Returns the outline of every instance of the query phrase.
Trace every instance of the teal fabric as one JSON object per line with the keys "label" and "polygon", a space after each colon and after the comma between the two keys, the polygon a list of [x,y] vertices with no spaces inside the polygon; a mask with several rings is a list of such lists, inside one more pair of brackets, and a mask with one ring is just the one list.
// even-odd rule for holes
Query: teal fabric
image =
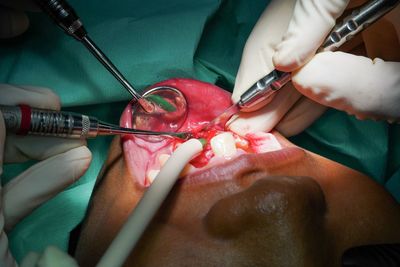
{"label": "teal fabric", "polygon": [[[70,1],[82,18],[90,35],[132,83],[140,90],[158,81],[174,77],[189,77],[215,83],[228,90],[232,89],[244,44],[252,28],[269,0],[176,0],[168,1],[158,0],[84,1],[72,0]],[[49,87],[59,94],[66,109],[93,115],[103,120],[117,123],[122,110],[129,100],[129,95],[78,42],[66,36],[42,14],[31,14],[31,26],[28,32],[21,37],[0,44],[0,83],[25,84]],[[359,121],[341,112],[330,110],[301,135],[291,138],[294,142],[310,150],[364,172],[383,185],[400,201],[400,174],[399,127],[371,121]],[[13,254],[19,260],[29,251],[42,251],[49,243],[67,249],[69,233],[82,219],[97,175],[106,157],[111,138],[99,138],[88,142],[93,155],[93,161],[87,173],[78,181],[56,197],[39,208],[21,222],[9,235],[10,243]],[[6,165],[2,179],[3,184],[33,162],[22,165]]]}
{"label": "teal fabric", "polygon": [[391,149],[389,151],[389,159],[387,169],[387,177],[389,177],[386,182],[385,186],[392,194],[396,198],[397,202],[400,202],[400,137],[400,125],[392,125],[389,132],[389,145]]}

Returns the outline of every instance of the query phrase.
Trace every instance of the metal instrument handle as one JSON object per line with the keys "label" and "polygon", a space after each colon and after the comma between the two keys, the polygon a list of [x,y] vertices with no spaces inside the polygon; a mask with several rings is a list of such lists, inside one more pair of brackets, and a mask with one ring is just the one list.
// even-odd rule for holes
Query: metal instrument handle
{"label": "metal instrument handle", "polygon": [[[355,11],[349,16],[344,19],[342,23],[338,24],[331,32],[326,39],[321,47],[318,51],[333,51],[337,49],[348,40],[387,13],[400,3],[400,0],[372,0]],[[287,83],[291,80],[291,73],[274,70],[258,81],[242,94],[238,104],[241,109],[255,106],[270,97]]]}
{"label": "metal instrument handle", "polygon": [[41,9],[53,19],[55,23],[59,26],[68,34],[72,36],[78,40],[81,41],[83,37],[87,35],[87,33],[83,26],[82,22],[72,7],[64,0],[35,0],[35,1]]}
{"label": "metal instrument handle", "polygon": [[47,136],[69,138],[93,138],[97,136],[98,128],[98,120],[92,117],[89,117],[85,115],[69,112],[45,110],[41,109],[32,108],[25,106],[6,106],[0,105],[0,109],[4,118],[6,129],[13,133],[21,135],[32,135]]}
{"label": "metal instrument handle", "polygon": [[278,90],[284,86],[285,84],[291,80],[291,73],[284,72],[276,70],[274,70],[258,81],[241,95],[239,103],[238,103],[240,108],[251,107],[256,105],[260,103],[274,94]]}
{"label": "metal instrument handle", "polygon": [[335,51],[342,45],[346,42],[351,39],[357,34],[394,8],[400,1],[398,0],[373,0],[364,5],[358,9],[354,10],[349,16],[343,19],[342,23],[336,25],[325,40],[321,47],[319,51]]}
{"label": "metal instrument handle", "polygon": [[142,130],[126,128],[100,121],[96,118],[76,113],[70,112],[56,111],[33,108],[25,105],[15,106],[10,106],[0,105],[0,110],[3,115],[7,131],[19,135],[33,135],[57,137],[68,138],[94,138],[100,136],[122,134],[153,135],[158,136],[162,135],[173,136],[184,139],[188,139],[191,135],[187,132],[157,132]]}

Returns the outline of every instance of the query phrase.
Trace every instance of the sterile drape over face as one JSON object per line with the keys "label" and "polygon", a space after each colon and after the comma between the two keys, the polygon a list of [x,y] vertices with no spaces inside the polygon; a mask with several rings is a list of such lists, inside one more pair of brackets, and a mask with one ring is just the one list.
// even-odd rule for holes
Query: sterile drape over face
{"label": "sterile drape over face", "polygon": [[[148,86],[164,79],[176,77],[188,77],[214,83],[231,92],[245,42],[258,18],[270,1],[266,0],[202,0],[192,1],[184,0],[164,1],[160,0],[138,1],[84,1],[70,0],[71,4],[79,13],[92,37],[133,85],[141,90]],[[60,97],[64,108],[94,116],[107,121],[117,123],[122,110],[130,99],[129,95],[115,80],[79,43],[64,35],[43,13],[31,13],[31,26],[25,34],[15,39],[0,42],[0,83],[27,84],[52,88]],[[303,133],[290,139],[298,145],[367,174],[386,187],[400,202],[400,190],[398,184],[400,180],[400,127],[382,122],[360,121],[339,111],[329,110]],[[9,235],[11,248],[18,261],[29,251],[41,251],[50,243],[66,249],[68,245],[69,233],[83,218],[94,183],[105,158],[111,138],[100,138],[87,142],[94,158],[86,175],[65,191],[35,211],[18,225]],[[9,165],[4,167],[3,184],[22,169],[21,165]]]}

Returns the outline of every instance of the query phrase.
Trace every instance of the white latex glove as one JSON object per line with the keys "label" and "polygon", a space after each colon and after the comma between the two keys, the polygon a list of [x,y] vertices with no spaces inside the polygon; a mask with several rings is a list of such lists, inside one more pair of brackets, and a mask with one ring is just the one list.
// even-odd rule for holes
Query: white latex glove
{"label": "white latex glove", "polygon": [[27,30],[29,26],[29,20],[27,16],[23,11],[37,11],[38,9],[33,0],[0,0],[0,39],[11,38],[17,36],[21,34]]}
{"label": "white latex glove", "polygon": [[[5,127],[3,117],[0,111],[0,173],[1,175],[3,162],[20,162],[30,159],[42,160],[7,183],[1,191],[0,206],[0,267],[17,266],[8,249],[8,244],[6,232],[11,230],[13,226],[44,202],[53,197],[82,176],[89,166],[91,159],[91,152],[87,149],[85,140],[68,140],[59,138],[37,137],[29,136],[25,137],[12,135],[5,136]],[[60,103],[58,97],[48,89],[22,86],[18,87],[7,85],[0,85],[0,104],[7,105],[27,104],[33,107],[56,110],[60,109]]]}
{"label": "white latex glove", "polygon": [[[340,52],[329,52],[314,54],[334,25],[336,19],[342,14],[349,2],[348,0],[298,0],[295,7],[294,14],[282,42],[277,47],[277,51],[273,58],[274,63],[277,69],[289,72],[293,71],[292,80],[297,90],[311,99],[324,105],[345,111],[362,119],[367,118],[400,121],[400,62],[385,62],[380,59],[371,60],[365,57],[357,56]],[[387,46],[396,46],[400,49],[399,40],[400,22],[400,6],[385,18],[393,21],[391,25],[395,25],[397,38]]]}
{"label": "white latex glove", "polygon": [[[276,46],[281,42],[282,38],[288,27],[296,2],[295,0],[272,0],[258,21],[246,43],[236,80],[232,98],[234,102],[238,101],[241,94],[258,80],[268,74],[275,68],[273,64],[272,59]],[[233,131],[241,135],[254,131],[269,131],[275,127],[283,134],[289,136],[299,133],[307,127],[327,109],[323,106],[318,104],[304,97],[294,89],[291,83],[289,83],[275,94],[272,100],[269,104],[254,112],[244,112],[228,126]]]}
{"label": "white latex glove", "polygon": [[33,252],[29,253],[21,262],[20,267],[78,267],[77,262],[70,256],[64,252],[53,246],[48,246],[41,255]]}

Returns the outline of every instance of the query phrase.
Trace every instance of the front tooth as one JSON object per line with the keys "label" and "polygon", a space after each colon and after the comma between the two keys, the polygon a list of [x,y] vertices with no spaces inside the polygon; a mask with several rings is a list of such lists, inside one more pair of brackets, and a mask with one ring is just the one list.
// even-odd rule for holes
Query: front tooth
{"label": "front tooth", "polygon": [[160,170],[149,170],[147,173],[147,179],[150,184],[153,183],[153,182],[157,176],[159,174]]}
{"label": "front tooth", "polygon": [[224,132],[212,138],[210,142],[212,151],[213,151],[216,156],[222,156],[226,158],[230,158],[236,154],[237,150],[235,144],[235,140],[232,133],[228,132]]}

